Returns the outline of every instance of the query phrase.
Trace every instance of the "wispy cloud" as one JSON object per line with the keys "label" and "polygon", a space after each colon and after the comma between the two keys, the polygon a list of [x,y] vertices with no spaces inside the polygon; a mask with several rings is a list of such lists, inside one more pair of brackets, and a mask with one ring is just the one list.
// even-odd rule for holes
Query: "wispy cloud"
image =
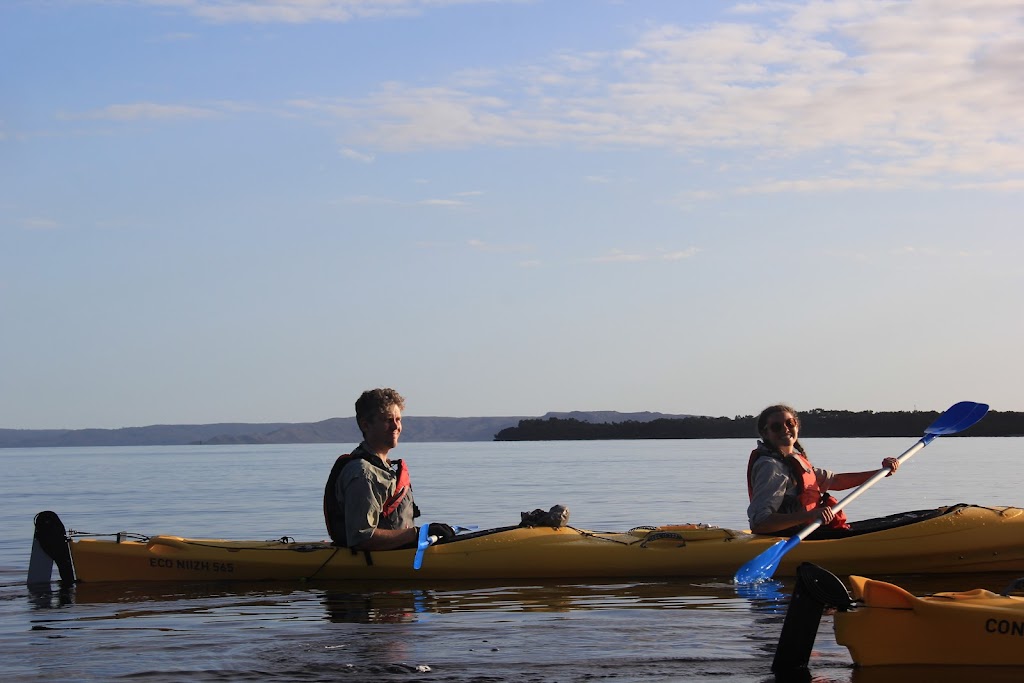
{"label": "wispy cloud", "polygon": [[1024,178],[1017,178],[988,183],[964,183],[953,185],[954,189],[974,190],[983,188],[989,190],[1009,192],[1019,192],[1024,191]]}
{"label": "wispy cloud", "polygon": [[369,195],[352,195],[339,200],[340,203],[354,205],[398,205],[402,202],[389,198]]}
{"label": "wispy cloud", "polygon": [[597,263],[628,263],[639,262],[649,260],[648,256],[642,254],[625,252],[621,250],[615,249],[604,255],[590,258],[589,261]]}
{"label": "wispy cloud", "polygon": [[1024,5],[1006,0],[839,0],[827,3],[754,2],[736,5],[731,20],[697,27],[658,26],[615,52],[553,55],[547,62],[487,74],[487,78],[458,79],[430,86],[387,83],[361,100],[306,102],[350,123],[349,138],[363,147],[386,150],[488,146],[553,145],[672,148],[686,155],[715,150],[779,161],[801,158],[808,177],[820,178],[823,167],[832,175],[828,181],[785,178],[745,188],[745,192],[785,192],[909,186],[922,179],[999,185],[1024,174],[1024,89],[1020,87],[1020,47],[1024,42]]}
{"label": "wispy cloud", "polygon": [[162,8],[173,7],[205,19],[216,22],[276,23],[345,22],[360,19],[413,16],[431,9],[454,5],[474,4],[492,2],[497,0],[139,0],[144,4],[151,4]]}
{"label": "wispy cloud", "polygon": [[346,158],[364,163],[371,163],[375,161],[376,155],[362,152],[347,147],[340,150],[341,155]]}
{"label": "wispy cloud", "polygon": [[677,261],[691,258],[701,251],[698,247],[690,247],[686,249],[670,251],[670,250],[659,249],[652,252],[639,252],[614,249],[603,255],[589,258],[585,260],[594,263],[634,263],[656,261]]}
{"label": "wispy cloud", "polygon": [[477,251],[492,253],[515,253],[528,252],[534,249],[532,246],[523,244],[495,244],[489,243],[476,239],[472,239],[467,243],[471,248]]}
{"label": "wispy cloud", "polygon": [[469,207],[469,203],[461,199],[443,198],[430,198],[409,201],[380,196],[362,195],[354,195],[340,199],[341,203],[356,205],[409,206],[429,207],[459,209]]}
{"label": "wispy cloud", "polygon": [[942,251],[935,247],[905,246],[890,251],[889,253],[895,256],[918,257],[932,257],[940,255]]}
{"label": "wispy cloud", "polygon": [[449,199],[432,198],[419,201],[417,204],[424,206],[442,207],[457,208],[466,206],[465,202],[459,200]]}
{"label": "wispy cloud", "polygon": [[849,260],[863,263],[880,264],[884,263],[911,264],[919,262],[931,264],[938,262],[948,265],[962,262],[966,259],[989,259],[994,255],[988,249],[962,249],[943,246],[924,244],[917,245],[905,244],[897,247],[880,247],[874,250],[852,249],[825,249],[821,253],[824,257]]}
{"label": "wispy cloud", "polygon": [[663,260],[674,261],[687,259],[697,255],[701,250],[695,247],[692,247],[682,250],[660,253],[657,257]]}
{"label": "wispy cloud", "polygon": [[864,189],[884,189],[890,185],[886,178],[882,177],[830,178],[817,178],[786,180],[771,180],[750,185],[735,187],[733,193],[740,195],[772,194],[781,192],[790,193],[810,193]]}
{"label": "wispy cloud", "polygon": [[175,32],[165,34],[152,39],[152,42],[159,43],[175,43],[192,41],[196,39],[196,34],[187,32]]}
{"label": "wispy cloud", "polygon": [[143,102],[127,104],[114,104],[95,110],[77,113],[62,113],[59,118],[67,120],[97,120],[120,121],[162,120],[185,120],[211,118],[222,115],[219,111],[210,108],[181,105],[169,105]]}
{"label": "wispy cloud", "polygon": [[59,223],[55,220],[47,218],[37,217],[33,217],[22,220],[20,224],[23,229],[32,230],[51,230],[59,227]]}

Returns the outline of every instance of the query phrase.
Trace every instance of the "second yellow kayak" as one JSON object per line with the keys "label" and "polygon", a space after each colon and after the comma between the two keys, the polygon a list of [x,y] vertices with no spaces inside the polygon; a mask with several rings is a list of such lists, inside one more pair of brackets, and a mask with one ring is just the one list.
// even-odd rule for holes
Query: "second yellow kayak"
{"label": "second yellow kayak", "polygon": [[895,584],[851,575],[851,593],[859,605],[850,610],[835,613],[836,642],[848,648],[855,663],[862,666],[918,664],[945,665],[1024,666],[1024,598],[1013,595],[1003,595],[980,589],[962,592],[944,592],[918,598]]}

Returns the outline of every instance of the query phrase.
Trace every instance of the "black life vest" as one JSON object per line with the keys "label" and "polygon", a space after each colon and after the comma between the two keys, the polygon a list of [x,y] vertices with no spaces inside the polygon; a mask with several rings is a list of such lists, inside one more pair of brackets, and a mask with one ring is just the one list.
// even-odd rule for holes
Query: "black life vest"
{"label": "black life vest", "polygon": [[[336,485],[345,466],[355,460],[364,460],[379,467],[382,462],[379,457],[367,453],[360,448],[352,453],[341,455],[336,459],[325,486],[324,497],[324,516],[329,536],[336,545],[347,546],[344,511],[335,494]],[[392,461],[397,469],[397,479],[394,492],[384,502],[378,528],[398,529],[401,522],[400,505],[408,497],[412,489],[408,469],[402,459]],[[414,504],[414,517],[418,514]]]}

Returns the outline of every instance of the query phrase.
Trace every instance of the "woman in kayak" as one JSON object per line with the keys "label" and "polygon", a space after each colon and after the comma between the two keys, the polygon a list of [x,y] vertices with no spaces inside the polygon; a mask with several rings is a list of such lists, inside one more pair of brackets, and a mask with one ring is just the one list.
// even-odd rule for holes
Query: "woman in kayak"
{"label": "woman in kayak", "polygon": [[[819,519],[824,525],[836,529],[844,529],[849,527],[842,511],[835,513],[830,506],[837,502],[827,491],[849,489],[859,486],[875,474],[877,470],[853,473],[836,473],[812,466],[798,440],[800,425],[799,417],[794,409],[785,404],[777,404],[764,409],[758,417],[757,427],[760,437],[755,450],[751,452],[747,468],[747,483],[750,502],[747,511],[748,521],[752,532],[758,534],[791,535]],[[887,457],[882,462],[882,468],[891,470],[888,477],[900,466],[897,458]]]}

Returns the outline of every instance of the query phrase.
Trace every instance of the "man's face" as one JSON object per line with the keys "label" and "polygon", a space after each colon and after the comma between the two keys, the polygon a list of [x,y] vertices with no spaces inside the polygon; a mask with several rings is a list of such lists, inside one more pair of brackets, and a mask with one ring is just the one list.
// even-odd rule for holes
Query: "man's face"
{"label": "man's face", "polygon": [[385,454],[397,446],[402,429],[401,410],[396,406],[392,405],[382,413],[370,416],[365,425],[365,441],[370,448],[381,454]]}

